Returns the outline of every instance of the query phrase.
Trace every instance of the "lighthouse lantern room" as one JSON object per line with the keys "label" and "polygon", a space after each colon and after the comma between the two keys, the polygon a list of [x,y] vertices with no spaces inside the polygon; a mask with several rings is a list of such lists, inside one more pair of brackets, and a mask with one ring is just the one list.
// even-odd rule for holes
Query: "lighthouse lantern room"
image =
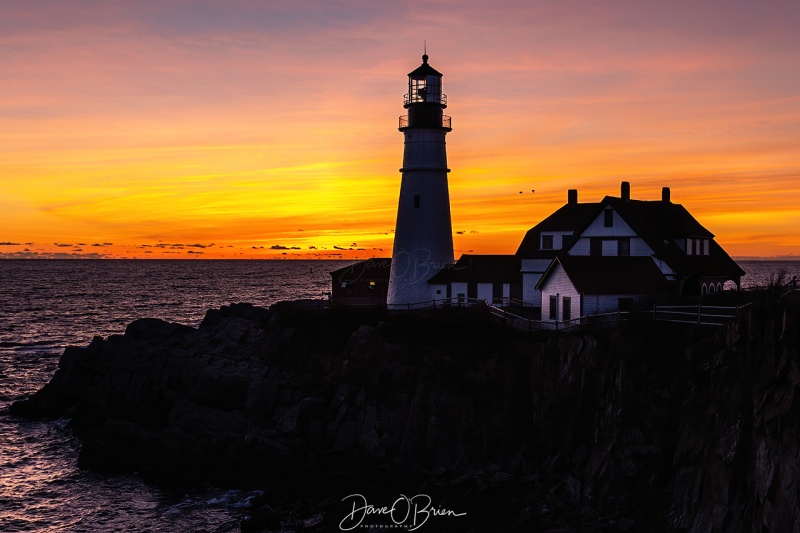
{"label": "lighthouse lantern room", "polygon": [[442,93],[442,74],[428,64],[428,55],[424,54],[422,64],[408,75],[408,92],[405,96],[404,105],[409,114],[400,117],[399,128],[405,138],[402,174],[387,302],[390,307],[405,307],[421,305],[436,298],[427,282],[434,275],[454,262],[447,173],[448,174],[445,137],[451,129],[451,118],[442,113],[447,105],[446,95]]}

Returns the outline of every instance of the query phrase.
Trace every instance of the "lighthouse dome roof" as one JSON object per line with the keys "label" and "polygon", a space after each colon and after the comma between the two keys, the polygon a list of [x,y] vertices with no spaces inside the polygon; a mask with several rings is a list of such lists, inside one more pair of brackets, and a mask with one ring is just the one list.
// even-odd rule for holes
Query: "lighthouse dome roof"
{"label": "lighthouse dome roof", "polygon": [[439,72],[428,64],[428,54],[422,55],[423,63],[416,69],[408,74],[409,77],[415,77],[413,78],[422,77],[428,75],[444,76]]}

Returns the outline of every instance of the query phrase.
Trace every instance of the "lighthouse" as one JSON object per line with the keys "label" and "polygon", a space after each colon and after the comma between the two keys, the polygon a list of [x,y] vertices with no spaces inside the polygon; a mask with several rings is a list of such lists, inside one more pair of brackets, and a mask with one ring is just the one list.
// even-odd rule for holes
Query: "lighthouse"
{"label": "lighthouse", "polygon": [[404,135],[404,155],[393,250],[387,299],[390,308],[430,302],[433,298],[428,281],[431,277],[454,262],[453,245],[447,176],[450,171],[447,165],[445,136],[451,129],[451,118],[442,112],[447,106],[446,95],[442,93],[442,74],[428,64],[428,54],[423,54],[422,64],[408,75],[408,92],[405,96],[404,106],[408,114],[399,118],[399,129]]}

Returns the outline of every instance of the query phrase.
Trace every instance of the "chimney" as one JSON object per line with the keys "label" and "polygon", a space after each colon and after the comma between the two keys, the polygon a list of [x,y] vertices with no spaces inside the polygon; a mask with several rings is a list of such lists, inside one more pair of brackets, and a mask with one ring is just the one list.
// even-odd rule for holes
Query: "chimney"
{"label": "chimney", "polygon": [[576,189],[569,189],[568,192],[568,205],[576,205],[578,202],[578,190]]}
{"label": "chimney", "polygon": [[662,187],[662,202],[666,203],[670,203],[671,202],[670,195],[670,188],[668,187]]}
{"label": "chimney", "polygon": [[630,183],[626,181],[622,181],[624,182],[621,182],[621,198],[624,200],[630,200]]}

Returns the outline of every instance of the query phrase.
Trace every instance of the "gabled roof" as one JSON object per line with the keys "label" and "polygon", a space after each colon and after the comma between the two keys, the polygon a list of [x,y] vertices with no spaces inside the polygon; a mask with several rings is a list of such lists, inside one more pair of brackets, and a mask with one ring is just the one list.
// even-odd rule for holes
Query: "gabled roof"
{"label": "gabled roof", "polygon": [[598,209],[599,203],[567,203],[528,231],[522,241],[515,255],[519,257],[530,258],[554,258],[561,250],[540,250],[540,236],[542,232],[576,232],[586,224],[587,219],[591,220]]}
{"label": "gabled roof", "polygon": [[452,282],[487,282],[518,283],[521,279],[521,259],[513,255],[476,255],[464,254],[455,264],[444,268],[430,279],[427,283],[434,284],[446,284]]}
{"label": "gabled roof", "polygon": [[709,255],[687,255],[672,242],[663,244],[656,251],[656,256],[662,259],[681,277],[686,277],[691,275],[704,276],[728,276],[735,278],[744,275],[744,271],[724,250],[716,241],[711,240],[709,244]]}
{"label": "gabled roof", "polygon": [[600,257],[559,255],[553,262],[537,284],[536,289],[540,290],[546,281],[560,264],[575,288],[582,294],[599,295],[652,294],[665,293],[671,290],[669,283],[653,260],[646,256],[606,256]]}
{"label": "gabled roof", "polygon": [[[745,273],[713,239],[714,235],[699,223],[682,205],[664,201],[627,200],[620,198],[606,196],[600,204],[598,212],[610,205],[620,216],[654,252],[655,256],[663,260],[680,276],[693,275],[717,275],[740,276]],[[687,255],[674,241],[688,238],[710,239],[709,255]],[[592,221],[593,217],[580,229],[581,233]]]}
{"label": "gabled roof", "polygon": [[[619,215],[654,252],[655,257],[663,260],[681,277],[692,275],[738,277],[745,273],[714,239],[714,235],[699,223],[682,205],[662,200],[636,200],[607,196],[600,203],[566,204],[528,231],[516,253],[519,257],[552,259],[568,250],[574,242],[607,207],[613,208]],[[560,250],[539,250],[541,232],[573,232],[572,238],[565,243]],[[688,238],[710,239],[709,255],[687,255],[674,241]]]}

